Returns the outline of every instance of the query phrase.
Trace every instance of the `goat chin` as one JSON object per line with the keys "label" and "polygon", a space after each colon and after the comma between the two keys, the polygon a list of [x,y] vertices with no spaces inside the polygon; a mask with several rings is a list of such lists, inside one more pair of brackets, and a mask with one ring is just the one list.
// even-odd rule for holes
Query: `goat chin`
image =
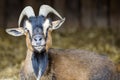
{"label": "goat chin", "polygon": [[33,51],[40,53],[44,51],[45,51],[45,47],[41,46],[39,47],[34,47],[34,50]]}
{"label": "goat chin", "polygon": [[[49,49],[48,52],[48,60],[46,66],[46,70],[44,67],[45,71],[43,73],[42,78],[41,76],[40,80],[72,80],[119,80],[118,76],[116,76],[116,68],[112,61],[107,57],[105,56],[99,55],[93,52],[83,50],[71,49],[63,50],[65,49]],[[28,59],[24,65],[20,73],[25,75],[20,76],[25,78],[25,80],[30,80],[28,79],[34,80],[36,80],[32,78],[36,76],[30,74],[34,74],[33,64],[31,64],[31,58],[27,58],[31,56],[29,53],[29,56],[25,57]],[[29,75],[31,76],[28,76]]]}

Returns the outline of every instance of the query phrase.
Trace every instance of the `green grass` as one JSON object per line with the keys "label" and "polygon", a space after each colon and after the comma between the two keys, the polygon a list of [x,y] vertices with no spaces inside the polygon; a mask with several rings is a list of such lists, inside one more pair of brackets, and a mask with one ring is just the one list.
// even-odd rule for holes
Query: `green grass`
{"label": "green grass", "polygon": [[[111,32],[107,29],[99,28],[93,28],[89,29],[85,29],[76,31],[72,31],[72,32],[66,29],[67,30],[61,31],[57,31],[53,32],[52,37],[53,35],[53,48],[62,48],[66,49],[69,48],[73,49],[74,48],[88,50],[96,52],[103,55],[107,55],[115,64],[119,64],[120,62],[120,45],[119,40],[120,42],[119,34],[115,32],[116,33]],[[25,37],[24,36],[20,37],[13,37],[5,33],[4,29],[0,29],[0,79],[6,79],[19,80],[19,72],[21,64],[21,62],[25,59],[26,51]]]}

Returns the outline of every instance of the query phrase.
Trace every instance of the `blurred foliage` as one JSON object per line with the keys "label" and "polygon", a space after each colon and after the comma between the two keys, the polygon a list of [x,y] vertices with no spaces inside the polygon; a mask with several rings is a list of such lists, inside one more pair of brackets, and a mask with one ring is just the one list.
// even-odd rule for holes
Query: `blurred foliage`
{"label": "blurred foliage", "polygon": [[[60,31],[60,30],[55,31],[52,33],[53,39],[53,48],[64,48],[64,49],[68,48],[72,48],[83,49],[93,51],[103,55],[107,55],[115,64],[119,65],[120,61],[120,45],[119,40],[120,42],[120,37],[117,32],[113,32],[108,29],[102,28],[92,28],[88,29],[80,29],[72,31],[68,30],[68,29]],[[7,33],[6,34],[4,29],[0,29],[0,79],[6,79],[19,80],[19,72],[21,64],[21,62],[25,59],[26,53],[25,37],[24,36],[20,37],[15,37],[9,36]],[[118,69],[120,69],[120,66],[118,66]]]}

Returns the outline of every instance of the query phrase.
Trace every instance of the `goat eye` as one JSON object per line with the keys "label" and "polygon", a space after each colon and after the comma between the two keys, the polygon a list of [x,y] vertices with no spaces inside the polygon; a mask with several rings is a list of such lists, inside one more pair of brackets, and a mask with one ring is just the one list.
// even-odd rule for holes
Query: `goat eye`
{"label": "goat eye", "polygon": [[52,23],[51,25],[47,28],[52,28]]}
{"label": "goat eye", "polygon": [[49,26],[51,29],[52,25],[52,24],[50,24]]}
{"label": "goat eye", "polygon": [[28,29],[26,28],[24,28],[25,32],[28,32]]}

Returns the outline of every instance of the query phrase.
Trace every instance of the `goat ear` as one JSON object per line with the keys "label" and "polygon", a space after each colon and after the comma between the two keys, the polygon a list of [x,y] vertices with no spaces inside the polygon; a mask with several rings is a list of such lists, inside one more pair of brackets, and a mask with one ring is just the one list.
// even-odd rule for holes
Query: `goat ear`
{"label": "goat ear", "polygon": [[23,28],[9,28],[11,29],[6,29],[6,32],[11,35],[14,36],[20,36],[24,35],[24,31]]}
{"label": "goat ear", "polygon": [[65,19],[64,17],[63,19],[54,21],[52,23],[52,29],[54,30],[59,28],[59,26],[60,28],[63,23],[64,23]]}

